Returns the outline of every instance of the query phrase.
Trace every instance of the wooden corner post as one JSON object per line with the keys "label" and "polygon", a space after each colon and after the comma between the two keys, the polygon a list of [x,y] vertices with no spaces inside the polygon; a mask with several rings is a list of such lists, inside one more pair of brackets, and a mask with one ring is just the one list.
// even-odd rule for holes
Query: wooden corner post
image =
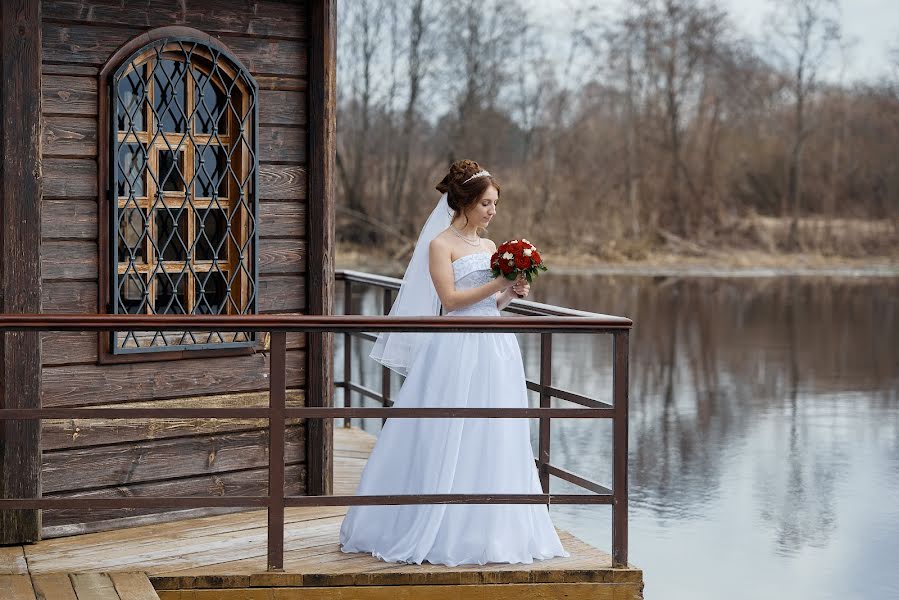
{"label": "wooden corner post", "polygon": [[[334,177],[336,154],[335,128],[336,124],[336,0],[310,0],[308,4],[308,67],[309,137],[307,230],[308,234],[307,277],[307,314],[333,315],[335,291],[334,269],[335,235]],[[306,420],[307,495],[330,495],[332,491],[333,469],[333,418]],[[306,406],[333,406],[333,333],[308,333],[306,349]]]}
{"label": "wooden corner post", "polygon": [[[2,147],[0,170],[0,313],[41,313],[41,279],[40,256],[41,230],[41,3],[31,0],[0,0],[0,59],[2,66],[0,77],[0,140]],[[33,498],[40,496],[40,420],[9,420],[0,422],[0,498]],[[17,331],[0,334],[0,408],[40,408],[41,354],[40,331]],[[41,520],[39,510],[0,510],[0,545],[36,541],[40,538]]]}

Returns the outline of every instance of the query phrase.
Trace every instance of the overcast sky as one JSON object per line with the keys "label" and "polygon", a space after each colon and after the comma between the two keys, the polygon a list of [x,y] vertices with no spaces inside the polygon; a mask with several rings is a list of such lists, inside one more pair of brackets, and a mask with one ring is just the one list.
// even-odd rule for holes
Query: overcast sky
{"label": "overcast sky", "polygon": [[[842,23],[844,38],[856,41],[846,71],[846,80],[875,79],[890,74],[889,48],[899,46],[899,0],[842,0]],[[558,36],[564,36],[571,26],[573,8],[601,3],[612,16],[616,6],[621,4],[621,0],[555,0],[551,2],[544,0],[521,0],[525,5]],[[719,4],[727,9],[734,24],[755,39],[761,39],[765,15],[770,11],[771,3],[767,0],[718,0]],[[838,70],[835,66],[829,71],[834,78]]]}

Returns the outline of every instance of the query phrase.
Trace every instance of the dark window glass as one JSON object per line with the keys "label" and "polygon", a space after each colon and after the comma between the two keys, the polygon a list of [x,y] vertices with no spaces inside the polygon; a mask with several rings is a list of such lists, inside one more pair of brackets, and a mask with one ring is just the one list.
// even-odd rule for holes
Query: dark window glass
{"label": "dark window glass", "polygon": [[195,167],[196,197],[227,197],[226,150],[220,146],[210,146],[203,149],[198,147],[196,153]]}
{"label": "dark window glass", "polygon": [[186,277],[183,273],[158,273],[155,277],[155,302],[154,309],[156,314],[185,314],[186,299],[184,294]]}
{"label": "dark window glass", "polygon": [[140,144],[123,144],[119,145],[117,165],[118,169],[117,186],[117,195],[120,197],[133,198],[146,196],[145,185],[146,164],[144,150]]}
{"label": "dark window glass", "polygon": [[141,65],[137,69],[133,69],[118,82],[118,98],[119,104],[116,108],[117,120],[117,130],[123,132],[139,132],[146,131],[144,108],[146,104],[145,66]]}
{"label": "dark window glass", "polygon": [[145,294],[146,286],[144,280],[139,274],[130,273],[121,278],[120,297],[120,311],[130,314],[139,314],[145,312]]}
{"label": "dark window glass", "polygon": [[187,241],[188,237],[187,226],[187,210],[180,208],[161,208],[153,211],[155,220],[156,231],[155,240],[157,261],[185,261],[187,254]]}
{"label": "dark window glass", "polygon": [[226,212],[211,205],[208,209],[204,208],[197,209],[195,227],[197,242],[195,248],[195,259],[200,260],[211,260],[216,259],[225,260],[227,255],[227,247],[224,241],[226,237]]}
{"label": "dark window glass", "polygon": [[164,133],[182,133],[186,131],[186,116],[188,112],[186,104],[186,91],[185,64],[180,61],[162,59],[157,62],[153,69],[153,80],[155,88],[153,96],[153,106],[155,114],[156,128]]}
{"label": "dark window glass", "polygon": [[156,174],[159,186],[162,191],[185,191],[184,163],[184,152],[180,151],[158,150],[158,170]]}
{"label": "dark window glass", "polygon": [[146,226],[144,209],[136,208],[125,208],[119,210],[118,245],[118,261],[126,263],[130,262],[141,263],[146,263],[146,254],[143,242]]}
{"label": "dark window glass", "polygon": [[184,308],[187,304],[184,293],[186,277],[181,273],[158,273],[155,278],[156,286],[156,303],[153,308],[157,315],[174,314],[186,314]]}
{"label": "dark window glass", "polygon": [[227,105],[227,96],[222,90],[222,85],[217,71],[213,81],[207,73],[194,68],[193,72],[196,85],[194,96],[195,111],[194,118],[194,128],[196,133],[203,134],[212,134],[227,135],[227,118],[228,114]]}
{"label": "dark window glass", "polygon": [[227,295],[227,283],[226,281],[227,273],[216,270],[212,270],[205,273],[197,273],[197,280],[195,284],[195,305],[194,312],[197,314],[221,314],[226,313]]}

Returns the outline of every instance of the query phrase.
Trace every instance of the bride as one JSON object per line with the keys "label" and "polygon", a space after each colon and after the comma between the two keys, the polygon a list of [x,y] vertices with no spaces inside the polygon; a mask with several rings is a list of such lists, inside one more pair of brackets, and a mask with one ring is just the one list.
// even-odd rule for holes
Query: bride
{"label": "bride", "polygon": [[[542,494],[531,446],[528,421],[520,418],[388,418],[360,478],[357,495],[484,493],[497,494]],[[421,504],[417,505],[350,506],[341,526],[339,538],[342,552],[365,552],[389,562],[445,564],[530,563],[537,559],[566,556],[545,504]],[[456,161],[437,188],[443,195],[422,230],[390,316],[437,316],[441,304],[447,316],[472,315],[497,317],[513,298],[529,294],[528,282],[491,276],[490,259],[496,244],[478,235],[495,216],[500,192],[499,184],[473,160]],[[524,369],[516,334],[487,332],[383,333],[379,335],[370,357],[407,377],[394,399],[394,407],[488,407],[527,408],[528,404]]]}

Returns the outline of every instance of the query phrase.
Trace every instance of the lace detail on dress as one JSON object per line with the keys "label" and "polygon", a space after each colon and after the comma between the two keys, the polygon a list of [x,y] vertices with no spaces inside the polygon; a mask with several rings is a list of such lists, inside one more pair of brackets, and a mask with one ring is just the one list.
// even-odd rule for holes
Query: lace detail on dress
{"label": "lace detail on dress", "polygon": [[[452,263],[454,272],[456,289],[461,290],[475,288],[490,282],[493,278],[489,263],[491,254],[486,252],[478,252],[461,257]],[[446,313],[446,315],[459,316],[498,316],[500,312],[497,307],[495,297],[491,295],[471,305]]]}

